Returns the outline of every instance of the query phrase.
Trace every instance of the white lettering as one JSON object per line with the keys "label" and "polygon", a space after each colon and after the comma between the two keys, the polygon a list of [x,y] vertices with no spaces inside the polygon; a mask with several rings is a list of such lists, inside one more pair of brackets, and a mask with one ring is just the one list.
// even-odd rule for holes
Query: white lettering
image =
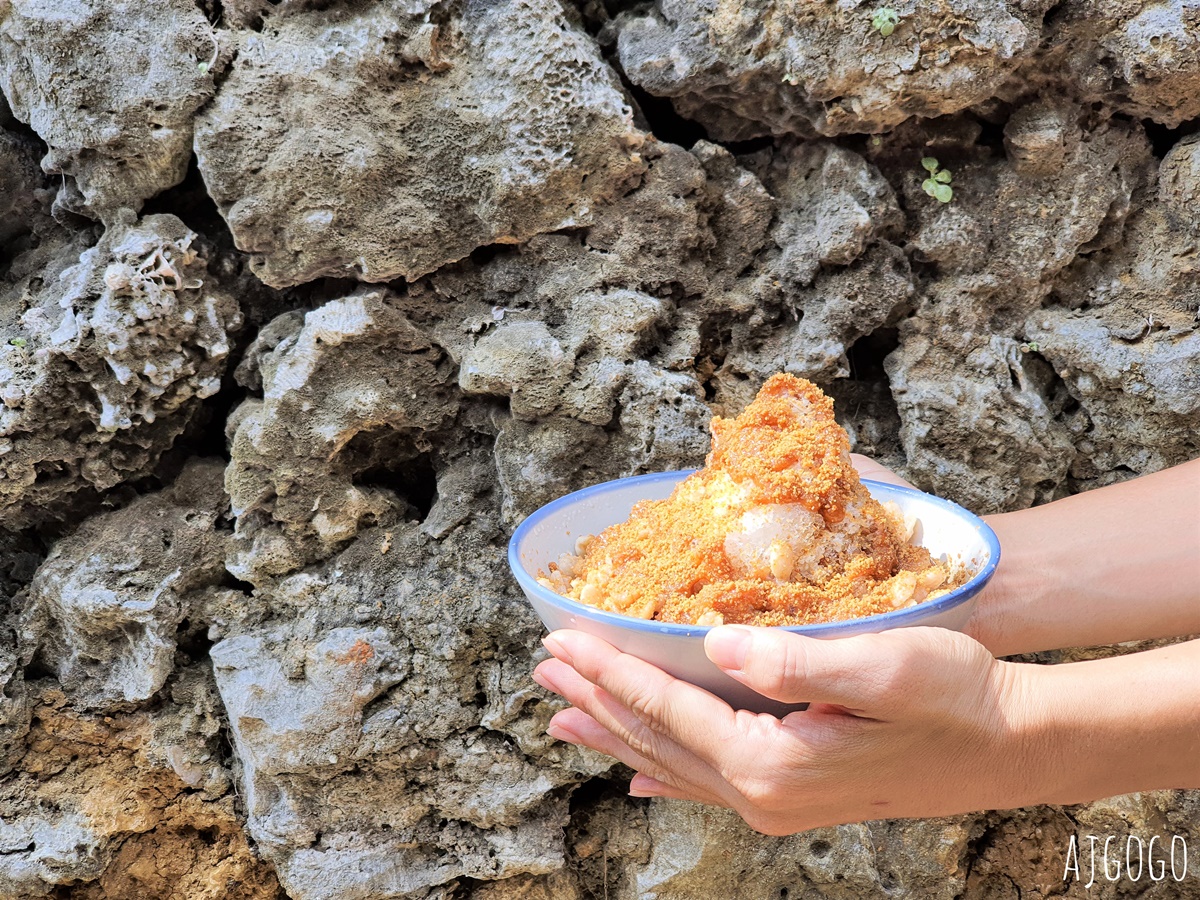
{"label": "white lettering", "polygon": [[1147,869],[1149,873],[1150,879],[1155,882],[1161,881],[1165,879],[1166,864],[1164,860],[1159,860],[1160,866],[1157,877],[1153,867],[1155,842],[1159,840],[1159,836],[1153,835],[1149,844]]}
{"label": "white lettering", "polygon": [[1120,879],[1121,873],[1120,859],[1116,857],[1116,870],[1115,874],[1110,874],[1108,861],[1109,847],[1110,843],[1116,839],[1116,835],[1110,835],[1105,840],[1103,848],[1103,869],[1105,878],[1110,882],[1114,882]]}
{"label": "white lettering", "polygon": [[[1187,847],[1186,840],[1180,835],[1174,835],[1172,839],[1171,848],[1171,871],[1173,879],[1178,882],[1183,881],[1187,873]],[[1182,865],[1179,874],[1176,874],[1176,841],[1182,846]]]}
{"label": "white lettering", "polygon": [[[1086,892],[1098,882],[1097,870],[1101,872],[1103,879],[1112,884],[1123,878],[1136,885],[1145,872],[1153,883],[1167,880],[1167,836],[1154,834],[1147,840],[1135,834],[1094,835],[1071,833],[1065,853],[1063,881],[1079,884]],[[1188,844],[1186,835],[1174,834],[1169,841],[1170,877],[1176,882],[1184,882],[1189,876]],[[1088,843],[1088,862],[1083,864],[1080,844],[1085,839]],[[1123,861],[1119,847],[1123,836],[1125,843]],[[1085,864],[1090,869],[1085,883],[1083,870]],[[1102,857],[1097,866],[1097,849]]]}
{"label": "white lettering", "polygon": [[1090,846],[1090,866],[1089,879],[1084,889],[1089,889],[1095,882],[1095,852],[1097,837],[1089,834],[1088,838]]}
{"label": "white lettering", "polygon": [[[1128,835],[1127,842],[1125,860],[1126,877],[1133,882],[1139,881],[1143,870],[1144,858],[1144,847],[1141,838],[1134,835]],[[1132,874],[1131,849],[1135,842],[1138,849],[1138,868],[1136,876]]]}
{"label": "white lettering", "polygon": [[[1080,876],[1078,860],[1078,850],[1076,836],[1073,832],[1069,840],[1063,877],[1065,883],[1068,879],[1068,874],[1073,873],[1076,880],[1078,880]],[[1071,861],[1074,856],[1074,862]]]}

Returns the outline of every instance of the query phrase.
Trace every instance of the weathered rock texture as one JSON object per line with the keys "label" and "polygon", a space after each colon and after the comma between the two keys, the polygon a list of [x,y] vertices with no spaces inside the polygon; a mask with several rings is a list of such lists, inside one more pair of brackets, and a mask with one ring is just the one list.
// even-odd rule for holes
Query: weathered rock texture
{"label": "weathered rock texture", "polygon": [[891,8],[899,18],[893,33],[885,36],[872,24],[876,8],[845,4],[829,10],[763,0],[740,3],[729,0],[660,0],[652,6],[627,15],[619,25],[619,60],[633,82],[651,93],[675,98],[680,111],[705,125],[714,136],[730,141],[765,134],[836,134],[883,131],[914,115],[927,116],[956,112],[991,97],[1012,70],[1038,46],[1042,16],[1052,4],[1047,0],[1016,2],[919,3]]}
{"label": "weathered rock texture", "polygon": [[[611,761],[551,741],[543,731],[557,704],[529,680],[541,628],[505,570],[504,545],[520,518],[564,492],[618,476],[694,466],[704,458],[710,416],[736,413],[773,371],[794,371],[827,388],[854,443],[923,486],[983,512],[1016,509],[1196,457],[1200,430],[1200,105],[1200,9],[1193,3],[899,3],[891,35],[872,27],[876,7],[755,2],[559,3],[554,0],[125,2],[0,0],[0,527],[0,897],[582,900],[600,899],[1200,897],[1200,867],[1188,882],[1092,885],[1062,879],[1071,834],[1181,835],[1200,848],[1197,792],[1150,793],[1086,805],[845,826],[781,839],[760,837],[726,812],[627,798]],[[922,191],[924,155],[953,173],[954,199],[943,205]]]}
{"label": "weathered rock texture", "polygon": [[63,200],[77,211],[109,222],[122,207],[138,212],[144,200],[180,182],[186,174],[195,113],[213,94],[220,56],[217,36],[196,4],[183,0],[146,4],[131,0],[92,0],[64,3],[54,0],[6,0],[0,8],[0,84],[15,116],[33,129],[49,148],[41,163],[47,173],[71,177],[77,186],[78,203],[64,186]]}
{"label": "weathered rock texture", "polygon": [[[540,232],[591,224],[595,202],[610,197],[641,169],[636,150],[641,141],[615,77],[586,35],[569,26],[555,0],[447,4],[397,0],[381,3],[357,3],[318,12],[286,7],[260,30],[238,37],[237,58],[218,96],[197,121],[196,150],[204,179],[256,273],[270,285],[292,285],[323,276],[355,277],[372,283],[425,274],[486,244],[516,244]],[[306,110],[321,111],[308,128],[294,127]],[[301,193],[290,189],[297,179],[306,185]]]}
{"label": "weathered rock texture", "polygon": [[14,527],[67,511],[65,505],[76,493],[101,491],[151,470],[161,454],[183,430],[199,401],[216,393],[231,350],[231,333],[241,325],[238,303],[207,269],[202,239],[173,215],[152,215],[139,222],[120,222],[106,229],[96,246],[86,248],[87,233],[52,234],[14,261],[0,290],[0,467],[0,522]]}

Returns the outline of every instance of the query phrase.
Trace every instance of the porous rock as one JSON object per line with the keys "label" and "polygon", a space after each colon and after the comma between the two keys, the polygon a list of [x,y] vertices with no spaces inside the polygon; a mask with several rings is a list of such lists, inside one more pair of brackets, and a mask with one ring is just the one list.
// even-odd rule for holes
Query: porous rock
{"label": "porous rock", "polygon": [[[37,165],[37,149],[35,141],[0,127],[0,248],[19,235],[29,231],[39,215],[45,211],[47,190],[44,186],[44,178]],[[7,254],[0,250],[0,264]]]}
{"label": "porous rock", "polygon": [[[241,365],[214,397],[195,389],[225,366],[174,326],[156,335],[197,351],[194,393],[103,440],[86,408],[122,371],[144,371],[106,344],[69,357],[23,424],[22,440],[63,438],[35,462],[33,487],[0,478],[16,531],[0,536],[0,894],[102,898],[220,896],[402,900],[891,896],[984,899],[1088,894],[1062,875],[1068,836],[1090,830],[1179,833],[1195,844],[1196,792],[1142,794],[1093,804],[831,828],[783,839],[755,835],[730,812],[626,796],[628,771],[545,735],[559,701],[531,682],[541,628],[504,567],[505,544],[520,518],[563,493],[626,474],[692,467],[704,459],[710,415],[738,413],[767,375],[786,368],[826,387],[857,448],[883,454],[919,484],[983,510],[1016,508],[1195,456],[1195,227],[1200,168],[1196,139],[1128,116],[1170,123],[1193,113],[1187,4],[1062,3],[1043,22],[1048,3],[898,6],[893,34],[876,32],[867,6],[507,2],[199,0],[217,35],[217,94],[196,131],[200,176],[154,200],[221,248],[195,276],[238,297],[255,332],[228,351]],[[71,212],[88,208],[73,176],[60,181],[55,225],[37,208],[39,143],[0,106],[0,127],[16,136],[18,195],[4,254],[3,322],[61,317],[62,279],[102,237]],[[123,233],[163,223],[116,214],[92,264],[100,285]],[[951,203],[925,194],[923,156],[953,174]],[[200,480],[182,461],[225,452],[230,525],[211,460]],[[5,330],[5,353],[43,349],[41,337]],[[180,317],[201,319],[198,292],[181,287]],[[638,89],[630,104],[612,70],[622,63]],[[1106,884],[1092,895],[1117,898],[1142,887]],[[1172,881],[1146,896],[1186,896]],[[173,595],[186,568],[198,582]]]}
{"label": "porous rock", "polygon": [[[324,276],[353,277],[373,283],[423,275],[486,244],[516,244],[540,232],[591,224],[594,204],[613,195],[643,168],[637,150],[643,140],[616,80],[585,35],[568,23],[553,0],[507,0],[498,4],[457,3],[433,20],[424,5],[399,2],[337,6],[321,11],[290,10],[268,20],[261,33],[242,33],[236,61],[218,96],[197,121],[196,152],[206,184],[257,275],[270,285],[285,286]],[[297,131],[294,110],[308,107],[325,111],[319,123]],[[306,187],[299,194],[288,187],[300,172]]]}
{"label": "porous rock", "polygon": [[1020,508],[1060,495],[1072,461],[1073,434],[1086,427],[1054,370],[1037,351],[1041,341],[1026,342],[1025,318],[1051,294],[1056,279],[1085,247],[1101,248],[1119,234],[1131,210],[1133,193],[1152,177],[1147,144],[1139,129],[1103,122],[1084,131],[1085,112],[1075,105],[1037,103],[1010,118],[1004,159],[956,155],[952,145],[936,150],[939,163],[953,172],[956,199],[947,205],[925,196],[919,185],[924,169],[909,170],[904,177],[905,200],[914,212],[913,246],[923,259],[937,263],[941,277],[926,286],[913,317],[900,324],[899,346],[885,361],[901,421],[901,435],[911,476],[922,486],[983,513]]}
{"label": "porous rock", "polygon": [[872,22],[878,7],[845,4],[827,12],[768,0],[660,1],[626,14],[619,23],[618,52],[622,67],[636,85],[657,96],[670,97],[681,113],[701,123],[716,139],[733,141],[773,134],[837,135],[852,132],[878,132],[895,126],[911,116],[932,117],[960,111],[991,96],[1019,62],[1038,48],[1042,17],[1050,2],[966,2],[953,5],[916,3],[892,7],[899,20],[893,33],[883,36]]}
{"label": "porous rock", "polygon": [[27,750],[14,771],[0,785],[0,893],[15,900],[47,896],[70,885],[73,895],[92,900],[123,900],[130,897],[186,897],[201,900],[276,900],[283,897],[273,873],[256,858],[239,823],[228,763],[222,755],[222,712],[207,665],[183,669],[172,681],[158,710],[104,716],[75,709],[48,680],[38,681]]}
{"label": "porous rock", "polygon": [[458,878],[492,879],[552,872],[562,867],[566,799],[559,789],[605,769],[610,763],[588,752],[557,746],[543,731],[556,706],[528,677],[528,647],[539,627],[504,573],[493,564],[500,536],[495,518],[490,530],[454,531],[436,542],[413,521],[364,529],[340,552],[322,564],[272,581],[256,590],[254,608],[272,610],[274,620],[262,622],[243,603],[213,608],[214,635],[220,638],[211,652],[219,688],[229,713],[252,835],[292,898],[433,897]]}
{"label": "porous rock", "polygon": [[1042,51],[1019,70],[1011,85],[1001,89],[1000,94],[1028,90],[1030,83],[1051,90],[1062,90],[1062,85],[1085,102],[1100,103],[1138,118],[1147,118],[1173,128],[1200,115],[1200,8],[1188,0],[1168,0],[1151,3],[1109,3],[1102,0],[1068,0],[1060,5],[1047,31]]}
{"label": "porous rock", "polygon": [[49,147],[41,165],[46,172],[73,178],[80,202],[69,204],[74,210],[111,223],[122,208],[140,211],[143,201],[183,180],[191,153],[193,115],[212,95],[219,62],[218,36],[196,5],[188,0],[165,0],[148,5],[133,0],[8,0],[0,6],[0,85],[16,117],[31,126]]}
{"label": "porous rock", "polygon": [[709,810],[692,802],[655,800],[647,810],[648,855],[609,861],[619,874],[619,886],[612,896],[630,900],[647,897],[670,900],[712,895],[748,900],[766,897],[806,897],[845,900],[867,896],[904,895],[950,900],[961,895],[968,869],[966,858],[974,823],[970,817],[925,820],[916,828],[888,822],[874,822],[817,829],[784,838],[767,838],[752,831],[734,814],[725,810]]}
{"label": "porous rock", "polygon": [[114,224],[93,247],[86,247],[87,233],[62,234],[16,258],[0,291],[0,513],[0,521],[11,527],[60,515],[73,494],[102,492],[134,476],[148,473],[195,413],[199,401],[217,392],[240,319],[238,304],[207,268],[203,241],[174,215],[152,215],[139,222]]}
{"label": "porous rock", "polygon": [[770,239],[755,265],[731,292],[741,307],[731,305],[728,318],[719,327],[727,331],[722,363],[712,374],[716,389],[714,408],[734,413],[746,405],[762,382],[775,371],[786,371],[825,384],[850,375],[847,351],[858,339],[897,317],[907,308],[914,290],[909,261],[891,239],[898,237],[903,219],[893,190],[877,168],[855,153],[825,142],[787,143],[776,152],[751,156],[746,162],[777,201]]}
{"label": "porous rock", "polygon": [[220,525],[229,505],[221,488],[222,466],[217,460],[192,461],[167,490],[142,496],[121,510],[95,516],[54,546],[32,581],[21,624],[25,650],[42,668],[54,672],[69,702],[80,709],[107,710],[150,698],[163,687],[174,668],[180,626],[198,611],[225,577],[224,560],[228,534]]}
{"label": "porous rock", "polygon": [[1118,472],[1147,473],[1194,458],[1200,450],[1200,368],[1195,361],[1200,350],[1200,293],[1192,253],[1200,232],[1192,215],[1191,200],[1200,189],[1199,142],[1190,138],[1174,147],[1159,166],[1158,199],[1130,217],[1121,244],[1074,265],[1071,275],[1055,292],[1054,304],[1028,314],[1023,331],[1042,356],[1051,363],[1079,408],[1072,437],[1075,454],[1071,475],[1087,486],[1106,483]]}
{"label": "porous rock", "polygon": [[[396,522],[412,505],[404,494],[432,492],[428,456],[434,448],[428,434],[453,415],[452,371],[441,348],[408,319],[385,290],[363,289],[300,317],[289,313],[264,328],[238,373],[245,383],[261,387],[263,397],[247,399],[230,419],[232,457],[225,479],[237,521],[236,546],[229,568],[241,578],[256,583],[260,573],[279,574],[324,557],[353,537],[361,525]],[[403,485],[400,494],[378,480]]]}
{"label": "porous rock", "polygon": [[0,530],[0,627],[4,636],[0,639],[0,778],[6,775],[23,753],[31,719],[31,702],[25,681],[24,664],[26,652],[20,641],[19,617],[26,601],[26,588],[45,554],[41,542],[31,534]]}

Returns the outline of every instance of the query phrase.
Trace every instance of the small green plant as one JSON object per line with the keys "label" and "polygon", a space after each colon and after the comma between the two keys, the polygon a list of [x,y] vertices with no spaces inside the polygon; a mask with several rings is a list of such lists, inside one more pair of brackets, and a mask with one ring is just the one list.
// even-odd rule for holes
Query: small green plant
{"label": "small green plant", "polygon": [[14,337],[7,342],[14,347],[22,348],[27,346],[27,340],[22,337]]}
{"label": "small green plant", "polygon": [[204,75],[209,71],[216,62],[219,56],[219,45],[215,35],[210,35],[210,39],[213,41],[214,47],[213,54],[209,61],[205,62],[200,62],[197,67],[199,74]]}
{"label": "small green plant", "polygon": [[795,73],[791,71],[787,71],[782,77],[782,81],[791,85],[797,85],[800,80],[799,76]]}
{"label": "small green plant", "polygon": [[900,17],[898,13],[895,9],[888,7],[883,7],[876,10],[872,15],[871,24],[872,28],[885,38],[891,35],[900,21]]}
{"label": "small green plant", "polygon": [[1029,341],[1019,345],[1019,350],[1023,353],[1029,353],[1031,352],[1036,353],[1040,352],[1040,347],[1038,343],[1033,341]]}
{"label": "small green plant", "polygon": [[937,159],[932,157],[923,157],[920,164],[930,175],[921,183],[924,191],[942,203],[949,203],[953,197],[953,191],[950,185],[952,174],[949,170],[939,168],[939,163]]}

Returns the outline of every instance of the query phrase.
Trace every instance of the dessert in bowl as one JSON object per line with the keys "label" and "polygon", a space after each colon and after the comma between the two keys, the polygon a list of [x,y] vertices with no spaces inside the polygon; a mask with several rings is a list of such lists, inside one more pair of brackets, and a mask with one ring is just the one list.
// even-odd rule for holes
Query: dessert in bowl
{"label": "dessert in bowl", "polygon": [[848,437],[833,420],[832,403],[810,383],[782,374],[769,380],[753,403],[737,419],[713,419],[713,446],[704,469],[637,476],[597,485],[560,498],[531,514],[516,530],[509,545],[509,563],[519,583],[548,629],[573,628],[594,634],[622,650],[714,693],[737,707],[778,713],[788,709],[731,680],[706,658],[702,642],[709,627],[724,623],[771,625],[817,637],[838,637],[910,625],[932,625],[961,630],[999,558],[998,540],[982,520],[950,502],[905,487],[860,480],[850,463]]}

